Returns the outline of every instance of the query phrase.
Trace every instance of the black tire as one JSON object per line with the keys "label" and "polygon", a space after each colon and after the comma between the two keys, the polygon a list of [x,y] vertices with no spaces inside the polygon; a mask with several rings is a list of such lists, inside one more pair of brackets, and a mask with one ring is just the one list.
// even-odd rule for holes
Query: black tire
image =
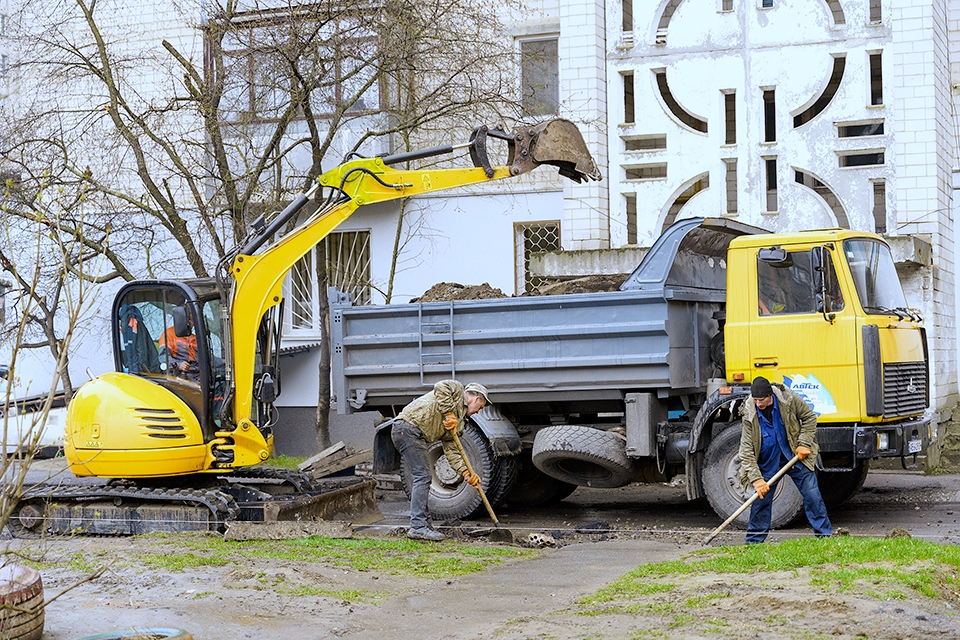
{"label": "black tire", "polygon": [[[463,477],[451,468],[443,452],[442,444],[438,441],[428,445],[429,461],[433,474],[428,502],[428,510],[433,519],[445,520],[466,518],[484,507],[479,492],[463,481]],[[474,472],[480,476],[483,489],[489,495],[491,488],[491,481],[495,479],[494,458],[486,440],[475,426],[468,424],[459,439],[466,453]],[[402,455],[400,474],[404,491],[409,498],[412,485],[412,475]]]}
{"label": "black tire", "polygon": [[626,454],[624,438],[618,434],[584,426],[562,425],[542,429],[536,434],[532,454],[533,463],[545,474],[567,483],[600,488],[610,488],[624,486],[632,482],[634,474],[633,464]]}
{"label": "black tire", "polygon": [[568,483],[549,476],[537,469],[532,460],[532,453],[530,449],[524,449],[522,453],[516,458],[518,465],[516,480],[511,490],[506,497],[506,504],[511,507],[519,508],[536,507],[554,504],[566,498],[576,490],[577,485]]}
{"label": "black tire", "polygon": [[0,603],[4,608],[0,612],[0,630],[4,639],[19,640],[40,640],[44,629],[44,596],[41,576],[35,569],[15,563],[11,563],[0,568]]}
{"label": "black tire", "polygon": [[493,478],[491,481],[491,488],[487,495],[489,501],[493,507],[502,505],[513,488],[516,482],[518,471],[518,462],[515,456],[494,458],[494,469]]}
{"label": "black tire", "polygon": [[842,505],[860,491],[868,474],[869,468],[869,460],[860,460],[852,471],[845,472],[817,471],[818,485],[825,504],[828,510]]}
{"label": "black tire", "polygon": [[[752,494],[752,490],[747,491],[742,488],[739,479],[739,448],[741,429],[734,426],[721,431],[714,436],[706,452],[702,476],[704,490],[711,506],[721,519],[725,520],[737,510]],[[775,490],[771,521],[771,529],[781,528],[793,521],[802,512],[803,504],[802,496],[791,479],[781,478]],[[746,529],[749,519],[750,509],[746,509],[732,524],[738,528]]]}

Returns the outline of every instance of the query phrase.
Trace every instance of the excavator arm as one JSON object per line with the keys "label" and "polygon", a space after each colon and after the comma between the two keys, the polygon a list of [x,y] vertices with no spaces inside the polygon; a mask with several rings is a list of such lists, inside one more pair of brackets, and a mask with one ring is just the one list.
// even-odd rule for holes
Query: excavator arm
{"label": "excavator arm", "polygon": [[[523,127],[513,134],[481,127],[474,131],[469,142],[387,156],[350,160],[321,175],[315,185],[300,195],[268,224],[254,225],[258,230],[242,243],[233,257],[230,269],[233,282],[229,308],[234,388],[232,399],[233,429],[218,431],[212,446],[233,451],[233,466],[256,464],[269,456],[269,443],[252,421],[257,333],[263,316],[282,301],[282,281],[292,267],[314,247],[362,206],[520,175],[544,164],[558,167],[560,174],[578,182],[602,179],[575,123],[557,118],[531,127]],[[421,159],[453,153],[464,149],[468,150],[474,166],[460,169],[401,169],[394,166]],[[322,188],[333,194],[304,223],[264,250],[256,253],[279,230],[287,225]],[[507,165],[491,166],[485,146],[489,136],[505,140],[509,148]],[[269,402],[271,394],[267,392],[260,402]]]}

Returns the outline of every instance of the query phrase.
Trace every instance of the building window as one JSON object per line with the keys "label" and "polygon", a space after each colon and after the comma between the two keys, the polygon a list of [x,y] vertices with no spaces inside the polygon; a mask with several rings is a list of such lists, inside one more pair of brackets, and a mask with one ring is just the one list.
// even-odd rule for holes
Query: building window
{"label": "building window", "polygon": [[845,68],[845,56],[838,55],[834,57],[833,69],[827,85],[821,94],[810,107],[794,117],[794,127],[797,128],[810,121],[822,112],[828,106],[835,96],[841,84]]}
{"label": "building window", "polygon": [[881,9],[881,0],[869,0],[869,22],[873,24],[877,24],[882,22]]}
{"label": "building window", "polygon": [[850,138],[874,136],[884,135],[884,120],[852,124],[837,124],[838,138]]}
{"label": "building window", "polygon": [[763,90],[764,116],[764,142],[775,142],[777,138],[776,135],[776,113],[775,90]]}
{"label": "building window", "polygon": [[835,25],[841,25],[845,24],[845,16],[841,5],[840,0],[827,0],[828,6],[831,12]]}
{"label": "building window", "polygon": [[285,321],[290,329],[315,334],[321,333],[318,299],[318,280],[315,266],[317,257],[323,248],[326,262],[327,284],[349,294],[355,304],[369,304],[371,300],[371,270],[370,231],[346,231],[330,233],[323,243],[299,260],[291,270],[287,284],[289,294]]}
{"label": "building window", "polygon": [[632,0],[622,0],[622,32],[628,33],[633,31],[633,5]]}
{"label": "building window", "polygon": [[670,90],[667,80],[665,68],[658,70],[654,70],[658,88],[662,99],[668,110],[678,119],[684,124],[694,130],[706,134],[708,130],[706,121],[697,117],[682,107],[677,101]]}
{"label": "building window", "polygon": [[776,158],[765,158],[766,187],[766,212],[774,212],[778,211],[777,178],[777,162]]}
{"label": "building window", "polygon": [[705,172],[693,178],[685,189],[679,193],[669,208],[665,217],[661,228],[661,232],[666,229],[676,221],[683,207],[697,194],[704,190],[709,188],[709,172]]}
{"label": "building window", "polygon": [[626,180],[640,180],[663,179],[667,177],[667,163],[658,163],[656,164],[624,166]]}
{"label": "building window", "polygon": [[867,151],[847,153],[839,155],[839,167],[843,168],[850,167],[881,166],[885,164],[885,155],[883,150],[878,151]]}
{"label": "building window", "polygon": [[734,92],[724,93],[725,140],[725,144],[731,145],[736,143],[736,96]]}
{"label": "building window", "polygon": [[885,180],[875,180],[873,183],[873,212],[876,233],[882,234],[887,232],[887,216],[886,203]]}
{"label": "building window", "polygon": [[721,7],[721,11],[733,11],[733,6],[734,0],[722,0]]}
{"label": "building window", "polygon": [[[279,23],[262,19],[253,26],[236,25],[233,31],[223,37],[222,76],[226,78],[221,107],[227,121],[257,121],[277,118],[289,107],[293,93],[300,90],[293,77],[287,57],[293,52],[303,63],[300,72],[310,84],[317,83],[310,92],[310,104],[314,117],[330,116],[342,110],[349,112],[379,112],[381,101],[376,37],[371,36],[340,40],[334,38],[335,44],[329,44],[300,41],[292,34],[284,40]],[[207,72],[212,76],[218,72],[209,66]],[[351,56],[344,55],[345,47],[351,50]]]}
{"label": "building window", "polygon": [[624,124],[635,124],[634,82],[634,73],[627,73],[622,75],[623,81],[624,103]]}
{"label": "building window", "polygon": [[515,244],[516,282],[517,294],[533,292],[548,281],[544,278],[530,274],[530,260],[533,254],[557,251],[561,249],[560,238],[560,224],[558,220],[553,222],[543,222],[515,225]]}
{"label": "building window", "polygon": [[627,240],[627,244],[632,245],[636,245],[638,241],[637,234],[637,201],[636,194],[625,194],[625,209]]}
{"label": "building window", "polygon": [[812,175],[799,170],[795,170],[795,182],[809,188],[817,194],[831,210],[836,220],[838,225],[844,228],[849,228],[849,221],[839,199],[827,185]]}
{"label": "building window", "polygon": [[762,8],[772,8],[773,6],[773,0],[762,0],[762,5],[761,3]]}
{"label": "building window", "polygon": [[522,106],[526,115],[535,116],[556,115],[559,107],[559,75],[558,38],[536,40],[524,40],[520,42],[521,65]]}
{"label": "building window", "polygon": [[882,62],[881,53],[873,53],[869,55],[870,85],[871,105],[883,105],[882,73]]}
{"label": "building window", "polygon": [[633,152],[662,150],[666,149],[667,141],[665,134],[654,134],[656,135],[638,136],[624,136],[622,138],[626,152]]}
{"label": "building window", "polygon": [[683,0],[669,0],[665,6],[658,22],[658,29],[665,31],[668,27],[671,20],[675,12]]}
{"label": "building window", "polygon": [[736,214],[738,210],[737,193],[737,159],[724,159],[726,170],[726,213],[730,215]]}

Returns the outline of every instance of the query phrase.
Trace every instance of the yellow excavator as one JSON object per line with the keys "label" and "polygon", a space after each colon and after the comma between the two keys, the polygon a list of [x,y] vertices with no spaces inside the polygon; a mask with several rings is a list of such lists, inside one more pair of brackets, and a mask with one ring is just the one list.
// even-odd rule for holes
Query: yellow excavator
{"label": "yellow excavator", "polygon": [[[351,159],[327,172],[271,220],[257,219],[250,234],[221,260],[216,279],[140,280],[127,283],[117,292],[112,309],[112,338],[116,371],[101,375],[79,388],[68,408],[64,453],[75,476],[103,478],[108,482],[36,487],[24,494],[8,524],[15,537],[33,537],[46,533],[138,534],[152,531],[223,530],[229,521],[312,517],[325,512],[303,507],[305,502],[324,502],[324,489],[303,474],[256,466],[270,458],[278,412],[273,405],[280,392],[279,377],[283,279],[298,261],[361,206],[521,175],[543,164],[557,166],[561,174],[578,182],[601,177],[576,125],[567,120],[557,119],[507,132],[482,126],[473,131],[468,142],[385,156]],[[468,151],[474,167],[441,169],[395,169],[418,160]],[[486,149],[490,138],[507,143],[507,165],[492,166]],[[297,217],[312,199],[316,210],[298,224]],[[274,235],[291,226],[295,228],[270,245]],[[279,494],[290,509],[275,506]],[[337,504],[356,504],[349,496]]]}

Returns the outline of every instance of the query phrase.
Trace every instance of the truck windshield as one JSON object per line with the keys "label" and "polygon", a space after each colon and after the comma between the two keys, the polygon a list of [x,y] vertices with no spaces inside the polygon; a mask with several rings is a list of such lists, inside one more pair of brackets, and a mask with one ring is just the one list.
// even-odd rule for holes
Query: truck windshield
{"label": "truck windshield", "polygon": [[861,238],[843,241],[844,251],[862,307],[867,314],[892,314],[904,317],[910,316],[900,281],[889,248],[882,243],[875,240]]}

